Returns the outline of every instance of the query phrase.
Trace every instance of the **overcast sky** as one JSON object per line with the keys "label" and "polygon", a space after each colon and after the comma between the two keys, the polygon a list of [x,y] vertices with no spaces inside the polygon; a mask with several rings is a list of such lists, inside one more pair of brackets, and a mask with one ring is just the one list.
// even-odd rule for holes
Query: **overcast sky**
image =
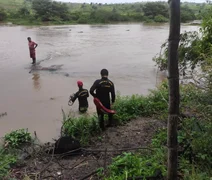
{"label": "overcast sky", "polygon": [[[97,3],[130,3],[135,2],[150,1],[155,1],[153,0],[57,0],[57,1],[72,2],[85,3],[83,2],[88,3],[92,3],[90,2]],[[195,3],[202,2],[206,2],[206,0],[180,0],[183,2],[197,2]]]}

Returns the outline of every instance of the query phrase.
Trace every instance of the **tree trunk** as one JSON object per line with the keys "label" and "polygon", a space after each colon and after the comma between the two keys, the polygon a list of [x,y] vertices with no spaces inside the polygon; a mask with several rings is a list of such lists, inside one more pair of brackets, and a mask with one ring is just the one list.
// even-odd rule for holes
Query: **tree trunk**
{"label": "tree trunk", "polygon": [[169,105],[168,130],[168,138],[167,142],[168,148],[168,174],[167,179],[170,180],[176,180],[177,178],[178,156],[178,151],[177,132],[177,128],[179,116],[179,80],[178,59],[178,51],[180,32],[180,0],[170,0],[170,26],[169,37],[168,58],[168,68],[169,90]]}

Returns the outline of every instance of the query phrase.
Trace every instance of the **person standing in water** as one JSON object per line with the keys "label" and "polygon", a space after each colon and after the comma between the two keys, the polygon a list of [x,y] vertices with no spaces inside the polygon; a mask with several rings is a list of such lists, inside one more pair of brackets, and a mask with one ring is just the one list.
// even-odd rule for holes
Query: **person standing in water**
{"label": "person standing in water", "polygon": [[28,39],[28,43],[30,54],[30,58],[32,58],[33,62],[32,60],[32,64],[35,64],[36,62],[36,51],[35,50],[38,45],[38,44],[32,41],[30,37],[26,38]]}
{"label": "person standing in water", "polygon": [[[112,105],[115,101],[115,96],[116,98],[115,92],[115,88],[113,82],[108,79],[108,77],[109,73],[107,69],[102,69],[100,73],[101,75],[101,79],[96,80],[93,85],[90,89],[90,93],[94,98],[98,98],[103,105],[104,106],[108,109],[111,109],[111,103],[112,101]],[[104,117],[104,113],[100,111],[97,107],[97,111],[99,122],[100,128],[103,130],[105,130]],[[112,114],[108,114],[109,118],[108,117],[109,122],[108,126],[113,126],[113,119]],[[111,99],[110,97],[111,94]]]}
{"label": "person standing in water", "polygon": [[[79,112],[83,113],[87,112],[88,106],[88,101],[87,99],[89,96],[88,90],[83,88],[83,82],[81,81],[77,81],[78,88],[79,88],[78,92],[77,92],[72,96],[71,96],[69,101],[69,105],[72,105],[75,101],[77,98],[79,102]],[[73,103],[70,103],[71,102]]]}

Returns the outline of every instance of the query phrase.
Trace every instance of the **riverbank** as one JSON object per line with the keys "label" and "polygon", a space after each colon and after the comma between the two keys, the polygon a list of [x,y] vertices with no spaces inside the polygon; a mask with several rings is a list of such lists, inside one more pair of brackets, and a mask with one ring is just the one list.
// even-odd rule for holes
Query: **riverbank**
{"label": "riverbank", "polygon": [[92,176],[91,173],[101,168],[109,166],[112,162],[112,159],[119,155],[123,152],[135,152],[139,150],[146,151],[151,151],[147,149],[151,141],[151,140],[156,131],[155,126],[159,127],[163,127],[164,123],[156,120],[145,118],[138,118],[122,126],[110,128],[105,131],[106,132],[99,133],[96,137],[92,137],[88,146],[86,146],[82,152],[78,152],[74,154],[69,153],[52,156],[45,153],[45,148],[42,149],[40,153],[34,154],[33,153],[33,157],[29,157],[25,160],[23,164],[16,166],[11,170],[9,177],[19,179],[27,178],[32,179],[40,178],[43,180],[57,179],[78,180],[82,179],[88,175],[94,179],[99,179],[95,172]]}
{"label": "riverbank", "polygon": [[[116,22],[98,23],[92,22],[94,23],[82,23],[66,21],[60,22],[55,21],[44,22],[35,20],[37,21],[35,21],[23,19],[9,19],[9,20],[1,22],[0,21],[0,25],[8,25],[13,26],[17,25],[26,26],[53,26],[58,25],[56,26],[63,25],[111,25],[128,24],[141,24],[155,26],[159,26],[169,24],[166,22],[153,22],[149,21],[145,22],[134,21]],[[192,26],[199,26],[201,25],[201,21],[197,20],[189,22],[185,23],[182,23],[182,25],[187,26],[185,25]]]}
{"label": "riverbank", "polygon": [[[6,148],[0,156],[4,165],[6,158],[8,165],[2,166],[4,170],[0,169],[0,172],[6,172],[7,177],[15,177],[20,180],[23,176],[33,179],[39,178],[46,179],[64,179],[68,178],[77,179],[82,179],[85,177],[91,177],[94,179],[102,179],[111,180],[115,178],[119,180],[124,178],[147,177],[162,179],[166,176],[167,149],[166,145],[167,137],[166,121],[168,116],[168,86],[166,81],[158,89],[153,91],[147,97],[136,95],[124,97],[118,97],[114,107],[117,113],[114,117],[117,127],[108,128],[105,132],[100,132],[98,126],[96,117],[88,116],[82,116],[77,118],[70,116],[64,116],[63,125],[61,129],[61,135],[65,137],[74,137],[81,145],[81,147],[76,144],[71,146],[55,146],[50,144],[40,145],[35,143],[27,149],[21,149],[25,154],[24,161],[17,161],[14,155],[6,153]],[[179,160],[178,175],[180,179],[202,179],[209,180],[211,176],[211,138],[210,134],[212,129],[211,119],[212,115],[211,93],[198,89],[194,85],[181,85],[181,107],[180,120],[178,128],[179,154]],[[16,133],[5,135],[6,140],[4,143],[7,150],[11,145],[13,146],[23,141],[14,141],[13,137],[25,137],[24,142],[30,140],[28,133],[21,132],[22,136],[17,136]],[[61,147],[60,151],[50,150],[49,148]],[[53,151],[53,154],[46,154]],[[57,153],[62,151],[62,155]],[[7,166],[14,163],[15,165]],[[63,152],[66,148],[66,153]]]}

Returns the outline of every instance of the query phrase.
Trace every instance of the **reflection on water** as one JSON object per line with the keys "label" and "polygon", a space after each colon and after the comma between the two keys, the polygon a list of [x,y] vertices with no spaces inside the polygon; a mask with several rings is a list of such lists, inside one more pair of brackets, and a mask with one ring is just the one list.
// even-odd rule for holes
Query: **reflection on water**
{"label": "reflection on water", "polygon": [[33,85],[35,90],[40,90],[41,86],[40,79],[40,74],[38,74],[37,72],[32,74]]}

